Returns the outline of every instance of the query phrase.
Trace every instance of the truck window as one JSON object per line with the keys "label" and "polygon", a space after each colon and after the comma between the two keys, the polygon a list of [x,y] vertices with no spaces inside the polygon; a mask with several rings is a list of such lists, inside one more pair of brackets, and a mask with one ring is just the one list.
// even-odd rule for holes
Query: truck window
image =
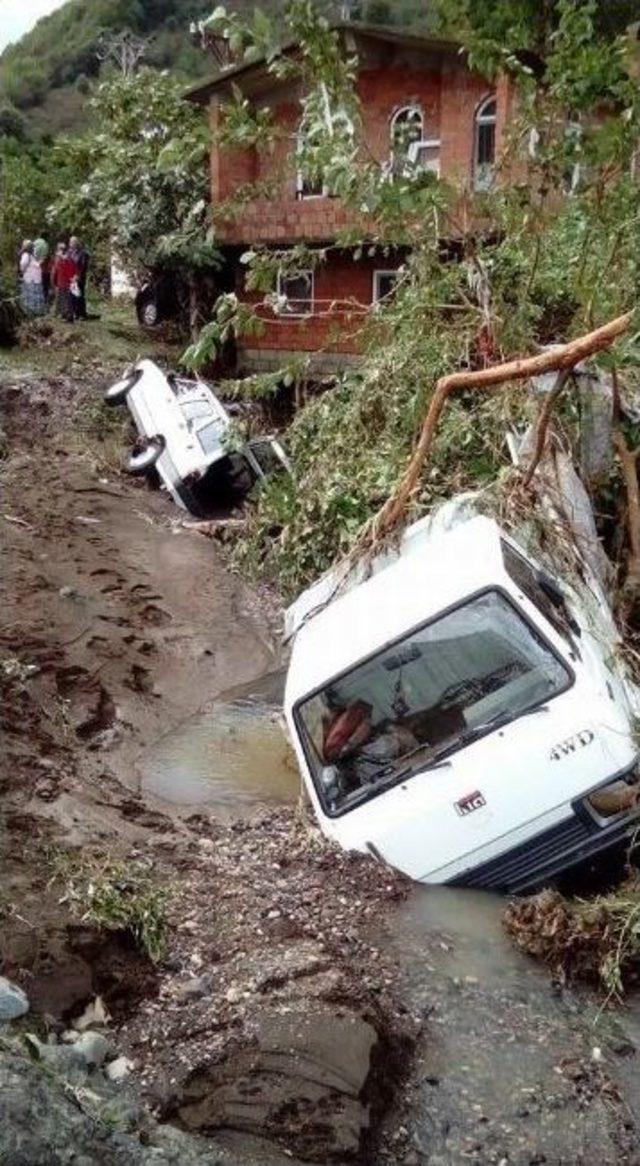
{"label": "truck window", "polygon": [[310,766],[322,801],[330,814],[340,814],[465,745],[565,690],[573,682],[569,669],[505,595],[493,589],[469,600],[368,659],[298,705],[296,716]]}
{"label": "truck window", "polygon": [[536,607],[557,632],[571,643],[570,629],[559,608],[555,607],[549,597],[538,582],[535,571],[531,564],[503,539],[501,543],[504,564],[507,572],[514,583]]}

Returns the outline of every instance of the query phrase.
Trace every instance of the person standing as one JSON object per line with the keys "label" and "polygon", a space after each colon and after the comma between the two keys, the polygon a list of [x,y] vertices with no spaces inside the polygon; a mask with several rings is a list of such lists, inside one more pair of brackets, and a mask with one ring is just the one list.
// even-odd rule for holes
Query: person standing
{"label": "person standing", "polygon": [[29,244],[22,252],[20,258],[21,288],[21,300],[24,311],[30,316],[41,316],[44,312],[44,300],[42,284],[42,269],[33,252],[33,245]]}
{"label": "person standing", "polygon": [[74,322],[75,314],[71,289],[73,281],[77,279],[78,273],[76,264],[69,254],[66,243],[60,242],[57,246],[52,271],[52,285],[55,291],[56,307],[55,305],[56,314],[68,322]]}
{"label": "person standing", "polygon": [[75,318],[84,320],[88,319],[86,300],[86,290],[87,276],[90,258],[89,254],[77,236],[71,236],[69,244],[69,255],[76,265],[77,269],[77,293],[73,297]]}
{"label": "person standing", "polygon": [[49,254],[49,245],[43,237],[39,237],[34,241],[33,248],[33,252],[34,256],[40,264],[42,273],[42,285],[45,307],[45,311],[49,303],[51,282],[51,264]]}

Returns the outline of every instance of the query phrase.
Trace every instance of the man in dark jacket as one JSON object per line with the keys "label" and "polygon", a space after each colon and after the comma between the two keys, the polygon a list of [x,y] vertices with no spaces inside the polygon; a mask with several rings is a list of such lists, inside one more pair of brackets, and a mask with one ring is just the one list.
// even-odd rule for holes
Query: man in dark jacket
{"label": "man in dark jacket", "polygon": [[76,265],[77,271],[77,289],[79,294],[73,296],[75,319],[88,319],[86,300],[86,288],[87,276],[90,259],[89,253],[76,236],[71,236],[69,243],[69,255]]}

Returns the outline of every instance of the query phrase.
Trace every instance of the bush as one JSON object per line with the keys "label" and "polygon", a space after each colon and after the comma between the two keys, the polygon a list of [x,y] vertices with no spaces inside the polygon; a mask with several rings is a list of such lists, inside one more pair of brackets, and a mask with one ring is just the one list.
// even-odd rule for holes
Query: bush
{"label": "bush", "polygon": [[18,341],[18,327],[22,319],[22,313],[16,291],[11,288],[10,282],[0,274],[0,346],[10,347]]}

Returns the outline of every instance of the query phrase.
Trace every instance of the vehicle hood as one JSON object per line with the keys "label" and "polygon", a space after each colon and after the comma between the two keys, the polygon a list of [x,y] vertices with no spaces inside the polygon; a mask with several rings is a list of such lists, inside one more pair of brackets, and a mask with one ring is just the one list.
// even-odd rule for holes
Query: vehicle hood
{"label": "vehicle hood", "polygon": [[474,743],[448,756],[442,767],[418,772],[394,787],[331,822],[328,829],[345,848],[372,848],[385,860],[415,879],[493,846],[496,853],[515,843],[512,831],[522,831],[522,841],[569,814],[568,803],[633,765],[637,753],[625,715],[612,701],[585,701],[576,687],[548,703],[547,710],[522,717],[489,733]]}

